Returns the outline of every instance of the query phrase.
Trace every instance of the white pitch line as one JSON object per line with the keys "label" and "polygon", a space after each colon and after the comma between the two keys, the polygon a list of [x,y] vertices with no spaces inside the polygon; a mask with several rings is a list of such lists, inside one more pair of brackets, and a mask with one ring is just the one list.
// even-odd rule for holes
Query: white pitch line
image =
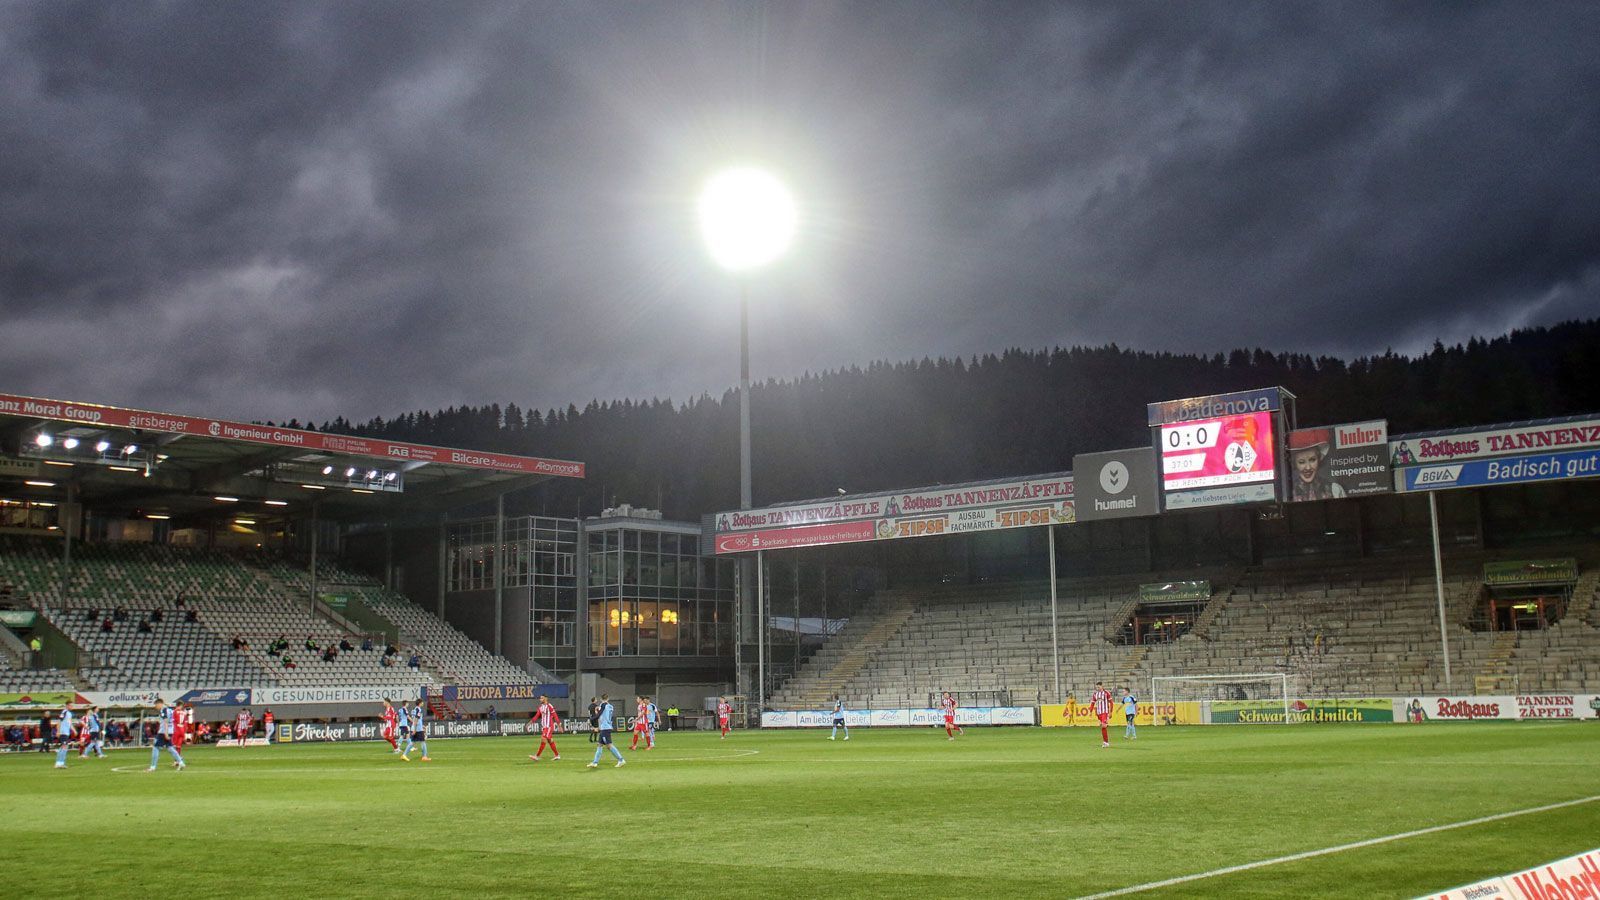
{"label": "white pitch line", "polygon": [[1077,900],[1097,900],[1147,891],[1240,872],[1373,846],[1415,837],[1585,804],[1600,800],[1600,794],[1588,797],[1506,812],[1314,850],[1243,864],[1082,896]]}

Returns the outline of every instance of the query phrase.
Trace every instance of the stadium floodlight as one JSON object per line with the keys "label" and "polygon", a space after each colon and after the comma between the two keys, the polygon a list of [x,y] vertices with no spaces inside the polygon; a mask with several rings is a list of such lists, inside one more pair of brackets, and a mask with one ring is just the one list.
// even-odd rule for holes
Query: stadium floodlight
{"label": "stadium floodlight", "polygon": [[55,482],[40,480],[27,480],[23,483],[30,486],[45,488],[52,488],[56,486]]}
{"label": "stadium floodlight", "polygon": [[34,442],[39,448],[47,448],[53,444],[53,437],[47,433],[42,432],[36,435]]}
{"label": "stadium floodlight", "polygon": [[162,521],[170,520],[171,516],[167,514],[160,514],[152,513],[146,515],[146,519]]}
{"label": "stadium floodlight", "polygon": [[317,490],[326,490],[326,487],[322,485],[310,484],[301,484],[300,487],[304,489]]}
{"label": "stadium floodlight", "polygon": [[769,172],[755,167],[737,167],[720,172],[708,180],[700,194],[697,211],[701,233],[712,258],[719,266],[731,272],[744,272],[766,265],[781,256],[793,241],[797,229],[798,215],[793,195],[781,181]]}
{"label": "stadium floodlight", "polygon": [[354,467],[351,467],[346,469],[345,476],[348,479],[354,477],[356,471]]}
{"label": "stadium floodlight", "polygon": [[284,507],[289,505],[287,501],[269,499],[264,501],[265,504],[269,506]]}
{"label": "stadium floodlight", "polygon": [[385,476],[385,480],[389,482],[393,482],[397,480],[397,473],[391,472]]}
{"label": "stadium floodlight", "polygon": [[77,438],[68,436],[62,442],[62,447],[67,450],[74,450],[81,444]]}
{"label": "stadium floodlight", "polygon": [[241,525],[252,526],[256,524],[256,520],[248,518],[236,518],[234,523]]}
{"label": "stadium floodlight", "polygon": [[[762,168],[744,166],[728,169],[710,177],[701,190],[697,206],[700,233],[714,262],[729,273],[744,274],[769,264],[786,252],[796,235],[799,217],[794,197],[780,179]],[[750,401],[748,335],[748,287],[745,279],[740,279],[740,330],[741,370],[740,393],[740,509],[751,508]],[[758,707],[765,704],[765,628],[758,628]],[[755,579],[741,578],[740,584],[757,583],[757,617],[765,622],[764,596],[759,586],[764,583],[760,573],[761,557],[757,552]],[[742,669],[741,643],[735,642],[735,669]],[[735,602],[742,605],[746,598],[740,595]]]}
{"label": "stadium floodlight", "polygon": [[369,470],[367,474],[367,480],[371,481],[377,479],[379,474],[376,470]]}
{"label": "stadium floodlight", "polygon": [[239,502],[239,498],[231,496],[222,495],[218,495],[213,497],[217,502],[235,503]]}
{"label": "stadium floodlight", "polygon": [[138,452],[139,447],[135,444],[128,444],[123,448],[122,453],[130,456]]}
{"label": "stadium floodlight", "polygon": [[322,473],[324,476],[331,475],[333,471],[333,466],[331,465],[323,466]]}
{"label": "stadium floodlight", "polygon": [[105,454],[110,448],[110,443],[105,440],[99,440],[95,445],[95,449],[98,453]]}

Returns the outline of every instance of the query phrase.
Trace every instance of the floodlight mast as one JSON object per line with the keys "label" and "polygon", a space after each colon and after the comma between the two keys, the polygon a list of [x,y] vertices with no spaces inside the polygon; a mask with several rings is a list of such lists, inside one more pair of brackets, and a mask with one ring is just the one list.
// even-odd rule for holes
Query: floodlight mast
{"label": "floodlight mast", "polygon": [[[697,206],[701,233],[713,262],[737,277],[740,312],[740,509],[748,510],[752,505],[749,350],[749,297],[748,274],[780,257],[792,243],[798,219],[792,195],[780,180],[763,169],[745,166],[725,170],[712,177],[702,189]],[[756,551],[757,616],[761,623],[757,630],[758,657],[757,716],[765,704],[765,600],[762,552]],[[748,694],[740,682],[743,677],[743,631],[741,611],[749,591],[748,563],[741,559],[739,570],[735,650],[736,693]]]}

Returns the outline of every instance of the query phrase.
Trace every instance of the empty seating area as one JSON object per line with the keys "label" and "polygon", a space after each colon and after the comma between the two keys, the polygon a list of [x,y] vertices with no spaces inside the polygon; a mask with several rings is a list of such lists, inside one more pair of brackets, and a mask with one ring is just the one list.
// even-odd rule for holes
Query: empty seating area
{"label": "empty seating area", "polygon": [[[280,559],[147,544],[75,545],[70,576],[64,581],[60,541],[0,535],[0,587],[9,602],[33,607],[87,655],[76,673],[80,685],[95,689],[187,687],[374,685],[415,686],[448,680],[482,683],[530,683],[536,680],[504,659],[496,657],[420,607],[365,578],[327,564],[318,567],[322,582],[356,593],[396,625],[401,636],[399,652],[384,666],[383,640],[363,651],[363,638],[330,617],[307,607],[309,572]],[[19,671],[0,667],[0,691],[73,689],[71,674],[55,670]],[[325,661],[321,649],[344,641],[353,647]],[[284,654],[269,654],[269,645],[280,636],[290,645]],[[414,650],[422,663],[416,670],[406,665]],[[120,607],[123,616],[107,628],[104,623]],[[308,637],[319,647],[315,653],[304,647]],[[235,649],[235,637],[248,641],[248,647]],[[161,610],[160,621],[150,621],[155,610]]]}
{"label": "empty seating area", "polygon": [[[265,672],[280,686],[365,685],[417,686],[439,681],[425,668],[409,669],[404,652],[390,658],[392,665],[382,665],[384,647],[380,643],[363,650],[363,639],[310,612],[304,604],[278,598],[264,601],[200,600],[201,618],[228,648]],[[288,649],[275,656],[268,652],[270,643],[281,637],[289,643]],[[353,648],[338,651],[332,660],[324,660],[322,648],[339,647],[342,640]],[[232,650],[232,640],[238,636],[250,645],[239,651]],[[308,637],[319,648],[315,651],[305,648]],[[283,665],[286,658],[294,663],[293,668]]]}
{"label": "empty seating area", "polygon": [[75,686],[67,672],[57,669],[13,669],[13,661],[4,653],[0,651],[0,693],[59,691],[75,691]]}
{"label": "empty seating area", "polygon": [[[1545,630],[1491,633],[1470,631],[1465,625],[1480,587],[1484,560],[1538,553],[1457,555],[1446,568],[1445,593],[1453,678],[1444,679],[1438,620],[1438,601],[1431,559],[1367,560],[1336,564],[1281,564],[1232,573],[1174,574],[1174,578],[1212,577],[1214,593],[1197,629],[1171,642],[1129,647],[1107,640],[1133,608],[1139,583],[1164,580],[1155,575],[1061,581],[1058,585],[1058,626],[1063,693],[1084,697],[1096,681],[1147,691],[1153,675],[1287,674],[1300,697],[1385,696],[1483,692],[1590,691],[1600,689],[1600,631],[1592,623],[1592,597],[1574,597],[1574,614]],[[864,641],[892,605],[883,600],[854,617],[849,627],[808,661],[770,700],[776,708],[815,708],[819,698],[840,690],[854,704],[878,707],[921,705],[937,691],[1008,691],[1017,705],[1056,701],[1047,584],[937,587],[899,594],[911,614]],[[1580,583],[1580,592],[1593,593],[1596,582],[1592,576]],[[1570,547],[1544,555],[1573,555]]]}
{"label": "empty seating area", "polygon": [[494,655],[461,632],[402,596],[375,586],[358,591],[369,608],[395,625],[404,644],[417,648],[426,665],[439,671],[450,681],[471,684],[526,684],[551,683],[560,680],[539,668],[532,675],[503,658]]}
{"label": "empty seating area", "polygon": [[[191,687],[238,687],[275,683],[265,671],[233,648],[202,620],[188,623],[167,599],[109,597],[44,607],[42,611],[52,624],[111,671],[102,671],[94,687],[107,690]],[[103,620],[114,605],[120,605],[128,612],[125,621],[113,622],[110,632],[104,629]],[[151,623],[149,633],[139,631],[139,625],[154,609],[163,609],[163,621]]]}

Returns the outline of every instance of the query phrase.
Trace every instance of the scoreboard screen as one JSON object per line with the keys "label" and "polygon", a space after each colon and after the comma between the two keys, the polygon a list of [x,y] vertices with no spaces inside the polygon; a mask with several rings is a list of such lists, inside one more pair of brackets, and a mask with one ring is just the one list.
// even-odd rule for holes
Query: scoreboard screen
{"label": "scoreboard screen", "polygon": [[1165,492],[1275,481],[1276,475],[1274,416],[1269,411],[1237,415],[1160,426],[1160,449],[1162,464],[1162,483]]}

